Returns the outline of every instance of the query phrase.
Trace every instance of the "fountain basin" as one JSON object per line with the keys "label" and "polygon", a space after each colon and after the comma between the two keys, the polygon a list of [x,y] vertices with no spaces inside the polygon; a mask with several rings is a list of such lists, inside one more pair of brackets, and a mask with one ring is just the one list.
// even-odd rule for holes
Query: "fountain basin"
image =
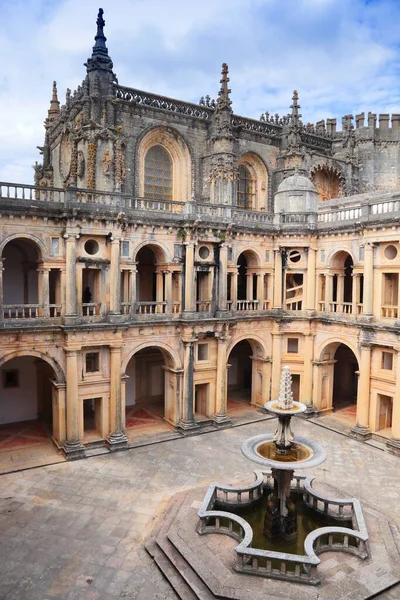
{"label": "fountain basin", "polygon": [[293,441],[293,445],[289,454],[280,454],[275,450],[274,434],[263,434],[249,438],[242,444],[242,453],[249,459],[256,463],[265,467],[276,469],[293,471],[298,469],[314,467],[322,463],[326,460],[326,454],[324,449],[317,443],[302,436],[296,436]]}
{"label": "fountain basin", "polygon": [[279,400],[272,400],[264,404],[264,408],[269,412],[273,414],[280,415],[288,415],[292,416],[303,413],[307,410],[307,406],[303,403],[295,401],[292,402],[292,406],[284,409],[279,406]]}

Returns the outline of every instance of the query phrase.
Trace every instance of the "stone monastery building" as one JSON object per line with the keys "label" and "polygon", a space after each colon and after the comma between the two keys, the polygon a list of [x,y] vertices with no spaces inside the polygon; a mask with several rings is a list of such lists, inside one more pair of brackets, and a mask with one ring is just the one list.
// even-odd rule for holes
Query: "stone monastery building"
{"label": "stone monastery building", "polygon": [[237,406],[258,407],[278,395],[281,368],[290,365],[295,398],[307,404],[312,415],[354,410],[353,434],[361,439],[379,435],[391,453],[400,453],[400,114],[346,115],[338,128],[335,118],[305,126],[299,112],[298,94],[294,91],[290,114],[282,118],[265,113],[257,120],[236,115],[231,104],[227,64],[223,65],[217,100],[208,96],[193,104],[122,86],[115,77],[103,30],[103,10],[99,10],[94,49],[86,64],[86,77],[76,91],[67,90],[65,105],[60,107],[55,84],[46,122],[41,164],[35,165],[35,186],[0,183],[0,324],[0,425],[39,419],[48,422],[54,443],[69,458],[81,458],[94,443],[114,449],[125,448],[138,423],[150,416],[184,434],[230,425]]}

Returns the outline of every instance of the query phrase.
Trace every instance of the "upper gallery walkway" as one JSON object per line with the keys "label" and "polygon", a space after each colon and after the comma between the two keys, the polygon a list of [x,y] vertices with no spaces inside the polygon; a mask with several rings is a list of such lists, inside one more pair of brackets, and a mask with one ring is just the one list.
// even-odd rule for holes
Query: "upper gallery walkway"
{"label": "upper gallery walkway", "polygon": [[304,228],[309,231],[330,231],[335,223],[335,229],[351,227],[355,225],[397,220],[400,216],[400,191],[380,193],[362,194],[345,198],[340,198],[324,202],[319,208],[318,213],[284,213],[276,214],[267,211],[250,210],[233,206],[196,202],[192,200],[187,202],[165,201],[133,196],[125,193],[69,188],[65,189],[4,182],[0,182],[0,210],[6,208],[25,209],[71,209],[78,208],[82,211],[100,210],[126,213],[127,217],[134,215],[140,218],[156,218],[166,222],[182,222],[198,220],[215,224],[216,218],[221,225],[232,225],[255,227],[260,231],[271,232],[282,230]]}

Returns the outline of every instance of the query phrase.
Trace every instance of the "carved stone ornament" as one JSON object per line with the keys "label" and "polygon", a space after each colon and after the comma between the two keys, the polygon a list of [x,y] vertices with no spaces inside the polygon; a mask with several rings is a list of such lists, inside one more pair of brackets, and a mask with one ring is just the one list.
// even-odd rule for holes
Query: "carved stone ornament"
{"label": "carved stone ornament", "polygon": [[67,183],[70,174],[72,155],[73,149],[71,141],[68,133],[64,133],[61,140],[59,158],[59,168],[61,177],[64,183]]}
{"label": "carved stone ornament", "polygon": [[224,180],[230,182],[236,181],[239,176],[239,170],[237,165],[233,156],[215,157],[212,159],[210,175],[209,180],[211,183],[217,180]]}

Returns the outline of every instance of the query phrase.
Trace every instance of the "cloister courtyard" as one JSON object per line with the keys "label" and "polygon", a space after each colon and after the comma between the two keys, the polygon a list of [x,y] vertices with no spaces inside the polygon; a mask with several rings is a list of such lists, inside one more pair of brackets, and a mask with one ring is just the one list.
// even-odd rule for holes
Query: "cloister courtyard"
{"label": "cloister courtyard", "polygon": [[[171,600],[177,597],[144,549],[144,543],[174,494],[181,491],[199,487],[199,501],[208,484],[215,481],[238,483],[252,480],[253,465],[241,454],[241,444],[247,437],[274,430],[274,420],[267,419],[214,432],[146,445],[118,453],[93,456],[85,460],[55,464],[4,474],[0,478],[0,527],[2,543],[0,549],[0,598],[6,600],[113,600],[119,598],[139,600]],[[384,452],[378,447],[361,443],[315,422],[297,419],[295,425],[296,433],[315,440],[325,447],[328,457],[324,464],[314,469],[315,487],[326,484],[336,486],[346,497],[357,496],[364,506],[380,511],[400,527],[400,465],[399,458]],[[354,599],[354,586],[364,589],[362,572],[365,576],[365,596],[356,597],[391,599],[400,598],[400,585],[388,578],[387,585],[395,585],[391,589],[376,596],[373,591],[374,584],[368,580],[368,563],[357,574],[357,582],[348,573],[345,598]],[[321,554],[323,576],[335,578],[335,554]],[[224,536],[216,536],[216,546],[227,543]],[[385,564],[381,575],[385,579]],[[395,537],[400,547],[400,537]]]}

